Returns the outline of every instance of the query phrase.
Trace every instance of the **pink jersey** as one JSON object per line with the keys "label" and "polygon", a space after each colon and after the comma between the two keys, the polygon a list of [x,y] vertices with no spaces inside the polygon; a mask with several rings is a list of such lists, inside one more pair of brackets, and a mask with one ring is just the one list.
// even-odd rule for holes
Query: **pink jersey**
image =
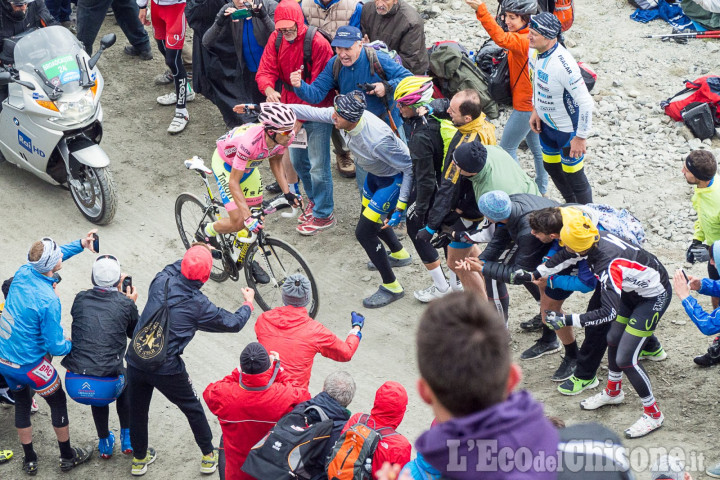
{"label": "pink jersey", "polygon": [[278,144],[270,151],[265,140],[264,127],[260,124],[246,124],[231,130],[217,140],[217,149],[218,153],[225,163],[229,165],[234,169],[244,171],[249,171],[257,167],[265,159],[278,155],[282,155],[287,147],[282,146]]}

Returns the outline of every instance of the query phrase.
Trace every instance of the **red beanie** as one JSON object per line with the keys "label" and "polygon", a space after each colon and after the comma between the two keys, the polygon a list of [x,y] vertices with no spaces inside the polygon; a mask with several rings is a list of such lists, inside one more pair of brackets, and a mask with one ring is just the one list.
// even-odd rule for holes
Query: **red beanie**
{"label": "red beanie", "polygon": [[210,251],[206,246],[196,245],[187,250],[183,258],[181,265],[181,273],[189,280],[198,280],[204,283],[208,280],[211,272],[213,259]]}

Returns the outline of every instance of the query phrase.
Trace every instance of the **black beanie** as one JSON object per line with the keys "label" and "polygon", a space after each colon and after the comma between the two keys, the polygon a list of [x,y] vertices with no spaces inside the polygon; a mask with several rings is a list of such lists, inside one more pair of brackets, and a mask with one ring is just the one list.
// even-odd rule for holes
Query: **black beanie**
{"label": "black beanie", "polygon": [[270,362],[267,350],[259,342],[252,342],[245,347],[240,356],[240,364],[242,372],[248,374],[258,374],[267,371],[270,367]]}
{"label": "black beanie", "polygon": [[485,167],[487,156],[487,151],[484,145],[480,141],[476,140],[469,143],[464,143],[457,147],[453,153],[453,161],[464,171],[475,174],[481,171]]}

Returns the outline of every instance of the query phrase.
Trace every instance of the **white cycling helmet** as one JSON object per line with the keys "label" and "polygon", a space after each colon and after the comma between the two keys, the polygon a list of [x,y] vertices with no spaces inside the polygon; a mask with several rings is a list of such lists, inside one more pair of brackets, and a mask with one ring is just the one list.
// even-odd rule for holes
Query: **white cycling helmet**
{"label": "white cycling helmet", "polygon": [[275,102],[267,102],[259,104],[261,112],[258,117],[258,121],[267,128],[280,131],[286,131],[291,129],[294,127],[296,120],[295,112],[287,105]]}

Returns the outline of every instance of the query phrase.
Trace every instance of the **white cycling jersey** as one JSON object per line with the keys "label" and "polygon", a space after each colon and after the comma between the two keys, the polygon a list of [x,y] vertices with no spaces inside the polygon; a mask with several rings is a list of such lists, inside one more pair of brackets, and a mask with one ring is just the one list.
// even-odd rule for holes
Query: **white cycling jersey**
{"label": "white cycling jersey", "polygon": [[587,138],[591,130],[592,120],[593,100],[588,91],[576,61],[568,51],[558,43],[554,47],[541,54],[534,49],[530,49],[528,66],[533,87],[532,101],[535,110],[545,124],[554,129],[563,132],[575,132],[578,137]]}

